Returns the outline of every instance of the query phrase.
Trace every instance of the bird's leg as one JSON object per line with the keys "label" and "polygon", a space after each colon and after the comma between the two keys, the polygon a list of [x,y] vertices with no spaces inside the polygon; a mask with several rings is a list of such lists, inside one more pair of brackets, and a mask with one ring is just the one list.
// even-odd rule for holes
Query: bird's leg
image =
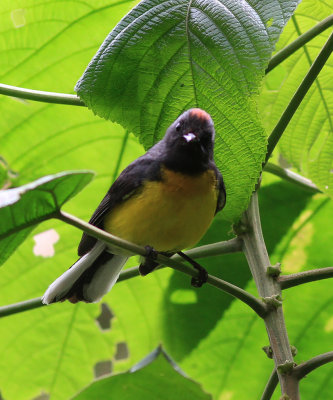
{"label": "bird's leg", "polygon": [[142,276],[144,276],[150,273],[157,267],[159,263],[156,260],[158,253],[153,247],[149,246],[145,246],[146,252],[145,260],[141,263],[139,267],[139,271]]}
{"label": "bird's leg", "polygon": [[192,277],[191,281],[191,285],[195,287],[200,287],[206,282],[208,278],[208,274],[206,270],[201,265],[181,251],[176,254],[178,254],[184,259],[190,263],[194,268],[198,270],[198,276],[194,277]]}

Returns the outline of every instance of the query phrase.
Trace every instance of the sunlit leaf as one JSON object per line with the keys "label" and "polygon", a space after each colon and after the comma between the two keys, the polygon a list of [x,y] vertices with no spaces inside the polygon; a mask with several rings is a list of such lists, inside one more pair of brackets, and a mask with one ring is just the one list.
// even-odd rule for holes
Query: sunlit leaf
{"label": "sunlit leaf", "polygon": [[[324,192],[333,195],[333,120],[332,116],[333,100],[332,88],[333,74],[333,62],[331,56],[307,94],[283,135],[280,145],[280,149],[285,159],[303,175],[309,178]],[[296,90],[331,33],[331,29],[327,29],[308,43],[266,76],[262,95],[260,97],[260,107],[264,123],[268,133],[273,129]],[[322,0],[303,0],[293,18],[287,25],[277,45],[277,51],[294,41],[301,34],[305,32],[332,13],[332,5]]]}

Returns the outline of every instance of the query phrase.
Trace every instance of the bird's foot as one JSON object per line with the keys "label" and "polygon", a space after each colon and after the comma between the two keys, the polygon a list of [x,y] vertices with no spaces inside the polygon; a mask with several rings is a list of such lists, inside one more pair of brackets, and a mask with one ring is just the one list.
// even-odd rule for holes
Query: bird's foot
{"label": "bird's foot", "polygon": [[140,264],[139,269],[140,275],[144,276],[150,273],[158,266],[158,262],[156,262],[157,257],[159,253],[152,247],[150,246],[145,246],[146,252],[146,254],[144,262]]}
{"label": "bird's foot", "polygon": [[182,252],[178,252],[178,253],[182,258],[190,263],[194,268],[198,270],[198,275],[194,277],[192,277],[191,281],[191,285],[194,287],[200,287],[205,283],[206,283],[208,278],[208,274],[205,268],[204,268],[198,263],[194,260]]}

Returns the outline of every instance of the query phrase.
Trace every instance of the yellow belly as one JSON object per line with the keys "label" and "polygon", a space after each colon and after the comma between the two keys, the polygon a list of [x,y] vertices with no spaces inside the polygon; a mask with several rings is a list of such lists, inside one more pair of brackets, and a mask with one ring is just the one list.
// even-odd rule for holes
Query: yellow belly
{"label": "yellow belly", "polygon": [[145,182],[141,191],[114,208],[106,217],[104,221],[104,229],[115,235],[139,245],[149,245],[158,251],[178,251],[196,244],[204,234],[210,225],[215,213],[217,202],[216,174],[211,170],[205,172],[199,176],[191,177],[164,169],[162,175],[163,180],[158,182],[154,181]]}

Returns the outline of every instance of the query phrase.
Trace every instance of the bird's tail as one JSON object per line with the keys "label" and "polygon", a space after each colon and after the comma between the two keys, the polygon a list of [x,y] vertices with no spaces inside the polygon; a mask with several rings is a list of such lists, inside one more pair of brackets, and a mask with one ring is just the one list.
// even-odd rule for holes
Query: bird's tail
{"label": "bird's tail", "polygon": [[83,256],[64,273],[52,283],[46,291],[42,298],[43,304],[49,304],[54,302],[68,300],[73,303],[80,301],[90,302],[97,302],[110,290],[117,280],[122,269],[128,257],[119,255],[115,255],[107,252],[105,244],[101,242],[97,242],[93,249]]}

